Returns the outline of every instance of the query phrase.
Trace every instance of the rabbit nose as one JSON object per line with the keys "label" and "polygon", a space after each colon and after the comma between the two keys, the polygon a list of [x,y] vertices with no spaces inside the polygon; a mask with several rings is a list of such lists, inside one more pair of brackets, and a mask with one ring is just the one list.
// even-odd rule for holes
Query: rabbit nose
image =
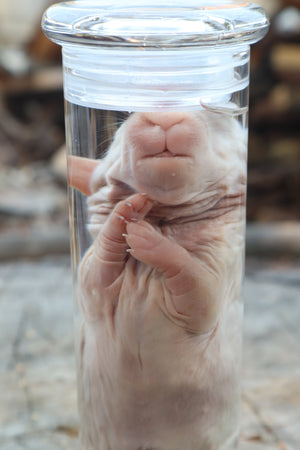
{"label": "rabbit nose", "polygon": [[165,131],[174,126],[182,122],[185,118],[185,114],[180,112],[150,112],[152,113],[147,113],[145,114],[145,118],[153,125],[159,126],[160,127]]}

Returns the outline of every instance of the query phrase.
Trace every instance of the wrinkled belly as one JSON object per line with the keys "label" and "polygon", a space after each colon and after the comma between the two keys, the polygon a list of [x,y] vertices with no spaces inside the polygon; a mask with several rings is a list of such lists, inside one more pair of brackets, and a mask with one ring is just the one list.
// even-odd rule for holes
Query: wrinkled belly
{"label": "wrinkled belly", "polygon": [[[204,336],[191,335],[166,318],[155,304],[155,298],[143,298],[144,307],[138,312],[139,322],[135,318],[129,326],[130,307],[126,309],[129,316],[115,317],[115,327],[112,332],[105,322],[83,323],[79,375],[78,381],[81,410],[82,448],[89,450],[233,450],[237,432],[239,404],[240,339],[241,333],[242,308],[240,302],[233,303],[223,315],[214,331]],[[141,298],[131,298],[130,306],[141,302]],[[133,297],[140,297],[138,288]],[[128,319],[128,329],[125,325]]]}

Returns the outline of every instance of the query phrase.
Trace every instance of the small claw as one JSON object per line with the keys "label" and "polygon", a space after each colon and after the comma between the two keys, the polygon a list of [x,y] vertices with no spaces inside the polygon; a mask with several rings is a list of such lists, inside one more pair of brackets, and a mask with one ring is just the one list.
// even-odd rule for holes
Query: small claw
{"label": "small claw", "polygon": [[122,221],[127,224],[130,222],[128,221],[122,216],[117,214],[118,219]]}

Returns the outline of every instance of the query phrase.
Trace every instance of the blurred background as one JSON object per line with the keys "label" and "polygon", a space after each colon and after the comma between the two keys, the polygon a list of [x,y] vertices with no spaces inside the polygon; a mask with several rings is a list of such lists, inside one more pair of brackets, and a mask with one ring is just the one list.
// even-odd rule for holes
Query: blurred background
{"label": "blurred background", "polygon": [[[68,217],[66,193],[64,134],[64,113],[60,48],[46,39],[40,28],[42,13],[52,2],[48,0],[0,0],[0,229],[0,259],[7,259],[19,256],[31,257],[68,252]],[[300,186],[300,0],[264,0],[256,2],[264,6],[272,19],[271,29],[267,37],[252,48],[250,110],[249,168],[248,197],[249,251],[264,251],[275,251],[280,244],[277,237],[283,237],[283,246],[279,251],[299,252],[299,243],[295,245],[295,232],[299,231],[300,205],[299,196]]]}
{"label": "blurred background", "polygon": [[[0,391],[0,447],[4,450],[38,449],[49,450],[77,450],[78,421],[77,413],[70,268],[63,95],[62,86],[61,49],[45,38],[40,28],[41,16],[51,0],[0,0],[0,305],[0,385],[5,387]],[[300,0],[255,0],[265,7],[272,20],[271,30],[265,39],[252,47],[250,109],[247,251],[245,290],[246,317],[243,380],[243,450],[295,450],[300,448],[299,332],[300,199]]]}

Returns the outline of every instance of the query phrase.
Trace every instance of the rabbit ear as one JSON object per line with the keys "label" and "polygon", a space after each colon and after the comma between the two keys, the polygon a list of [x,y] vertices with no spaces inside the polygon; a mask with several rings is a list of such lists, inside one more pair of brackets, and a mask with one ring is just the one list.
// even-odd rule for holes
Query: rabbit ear
{"label": "rabbit ear", "polygon": [[84,195],[89,196],[91,195],[91,188],[90,186],[91,182],[91,178],[94,171],[99,164],[99,160],[95,160],[82,157],[72,156],[68,156],[68,184],[83,193]]}

